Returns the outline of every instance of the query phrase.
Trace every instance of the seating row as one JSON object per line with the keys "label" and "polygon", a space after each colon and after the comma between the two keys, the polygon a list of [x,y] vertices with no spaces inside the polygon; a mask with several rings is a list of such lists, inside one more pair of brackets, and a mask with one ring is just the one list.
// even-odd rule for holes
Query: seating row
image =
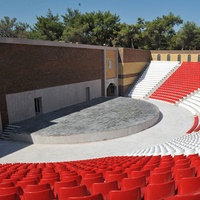
{"label": "seating row", "polygon": [[9,200],[13,199],[24,200],[31,200],[35,199],[44,200],[70,200],[74,199],[79,200],[85,199],[96,200],[116,200],[120,199],[151,200],[157,200],[165,198],[174,199],[185,199],[189,195],[195,200],[200,194],[200,190],[199,186],[200,182],[200,158],[199,154],[192,154],[188,155],[180,154],[182,155],[150,156],[120,156],[108,157],[85,160],[66,162],[44,163],[17,163],[11,164],[9,163],[0,165],[0,200],[4,199]]}
{"label": "seating row", "polygon": [[172,103],[176,103],[176,101],[178,101],[188,94],[189,94],[200,88],[200,63],[184,62],[156,91],[150,96],[150,98],[157,99],[165,101]]}
{"label": "seating row", "polygon": [[198,132],[200,129],[200,123],[199,119],[200,113],[200,90],[198,90],[196,91],[191,93],[182,99],[176,102],[176,105],[182,107],[186,109],[192,113],[194,117],[194,122],[190,129],[186,132],[189,133],[193,132]]}
{"label": "seating row", "polygon": [[132,152],[129,154],[127,155],[132,155],[134,156],[139,155],[137,156],[152,155],[176,155],[183,154],[187,155],[195,153],[200,153],[200,142],[199,144],[200,137],[199,132],[192,132],[191,134],[187,134],[180,137],[164,143],[160,144],[144,149],[139,150]]}

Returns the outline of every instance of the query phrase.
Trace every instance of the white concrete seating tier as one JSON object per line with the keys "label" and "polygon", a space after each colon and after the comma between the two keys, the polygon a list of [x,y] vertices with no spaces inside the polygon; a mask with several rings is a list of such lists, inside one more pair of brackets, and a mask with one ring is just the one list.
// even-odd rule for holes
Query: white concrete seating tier
{"label": "white concrete seating tier", "polygon": [[198,133],[192,132],[194,133],[184,135],[171,141],[160,144],[159,144],[155,146],[133,152],[127,155],[131,155],[146,156],[149,155],[178,155],[183,154],[187,155],[196,153],[200,153],[200,145],[199,141],[200,137],[200,134]]}
{"label": "white concrete seating tier", "polygon": [[195,131],[193,132],[198,132],[200,129],[199,116],[200,118],[200,90],[198,90],[188,95],[182,99],[177,102],[176,105],[179,106],[183,107],[193,114],[195,118],[194,119],[193,130],[192,127],[190,132]]}
{"label": "white concrete seating tier", "polygon": [[136,97],[144,98],[150,96],[169,76],[178,68],[179,64],[179,62],[161,61],[151,61],[151,62],[147,68],[143,73],[134,86],[128,96],[131,97]]}

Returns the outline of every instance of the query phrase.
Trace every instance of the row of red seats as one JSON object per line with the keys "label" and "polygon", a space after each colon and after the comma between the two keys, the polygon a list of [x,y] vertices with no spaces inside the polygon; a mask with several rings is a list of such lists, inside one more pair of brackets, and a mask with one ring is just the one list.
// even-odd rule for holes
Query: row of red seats
{"label": "row of red seats", "polygon": [[128,200],[133,199],[155,200],[163,198],[180,199],[188,198],[188,195],[193,196],[190,198],[199,198],[200,190],[198,186],[200,183],[200,156],[197,154],[187,156],[183,155],[177,155],[173,157],[171,155],[165,156],[125,156],[109,157],[86,160],[68,162],[48,163],[26,163],[4,164],[0,165],[0,200],[8,198],[7,200],[13,199],[30,200],[35,199],[46,200],[87,199],[116,200],[124,198]]}
{"label": "row of red seats", "polygon": [[149,97],[151,98],[166,101],[172,103],[174,103],[188,94],[189,94],[200,87],[200,63],[184,62],[156,91]]}

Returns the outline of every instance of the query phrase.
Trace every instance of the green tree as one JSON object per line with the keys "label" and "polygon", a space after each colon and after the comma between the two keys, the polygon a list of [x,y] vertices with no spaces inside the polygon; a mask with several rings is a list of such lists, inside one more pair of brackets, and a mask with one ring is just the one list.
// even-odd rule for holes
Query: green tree
{"label": "green tree", "polygon": [[58,41],[62,39],[62,36],[64,28],[63,23],[60,21],[58,13],[57,15],[53,15],[51,10],[49,8],[48,11],[46,15],[46,17],[42,16],[38,17],[37,15],[37,21],[34,26],[31,30],[29,38],[38,39],[54,41]]}
{"label": "green tree", "polygon": [[26,38],[28,34],[28,31],[29,25],[25,23],[19,22],[18,23],[16,18],[14,18],[10,19],[8,16],[4,16],[4,18],[0,20],[0,37],[5,37],[22,38]]}
{"label": "green tree", "polygon": [[170,13],[170,14],[166,16],[164,14],[162,17],[158,17],[154,20],[152,22],[148,21],[145,24],[145,29],[143,32],[143,38],[145,42],[144,47],[146,49],[153,49],[151,50],[158,49],[169,49],[170,43],[174,40],[172,40],[175,34],[176,36],[176,33],[174,27],[179,25],[183,22],[181,18],[178,16],[173,15],[175,14]]}
{"label": "green tree", "polygon": [[183,27],[181,27],[177,34],[176,40],[176,44],[175,48],[178,49],[192,50],[199,49],[200,47],[200,28],[195,24],[197,23],[191,22],[188,22],[184,23]]}
{"label": "green tree", "polygon": [[63,39],[67,42],[74,42],[91,44],[98,45],[102,45],[113,46],[113,41],[117,35],[119,30],[120,21],[119,16],[110,14],[110,11],[103,12],[99,11],[95,13],[96,12],[82,14],[77,10],[67,9],[67,13],[63,16],[65,27],[65,29],[63,35]]}
{"label": "green tree", "polygon": [[65,42],[80,43],[87,43],[87,34],[86,34],[88,30],[88,23],[86,23],[84,19],[84,15],[80,13],[77,9],[75,10],[68,8],[67,11],[68,12],[64,15],[62,15],[65,27],[63,33],[63,39]]}
{"label": "green tree", "polygon": [[118,15],[114,15],[110,13],[110,11],[103,12],[99,11],[94,15],[94,22],[95,26],[93,29],[93,36],[96,37],[96,44],[101,45],[113,46],[113,41],[117,36],[118,32],[120,29],[120,19]]}

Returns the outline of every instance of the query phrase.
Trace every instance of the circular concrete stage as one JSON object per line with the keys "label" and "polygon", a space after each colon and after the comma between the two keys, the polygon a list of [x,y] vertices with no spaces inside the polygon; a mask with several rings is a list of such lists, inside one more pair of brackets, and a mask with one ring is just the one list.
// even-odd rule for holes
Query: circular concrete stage
{"label": "circular concrete stage", "polygon": [[16,124],[14,124],[20,127],[16,129],[9,135],[11,139],[30,143],[51,144],[64,144],[77,143],[90,142],[111,139],[125,136],[139,132],[152,126],[158,122],[160,114],[158,107],[148,102],[136,99],[128,98],[125,97],[109,98],[102,97],[97,99],[93,100],[46,114],[41,115],[36,117]]}

